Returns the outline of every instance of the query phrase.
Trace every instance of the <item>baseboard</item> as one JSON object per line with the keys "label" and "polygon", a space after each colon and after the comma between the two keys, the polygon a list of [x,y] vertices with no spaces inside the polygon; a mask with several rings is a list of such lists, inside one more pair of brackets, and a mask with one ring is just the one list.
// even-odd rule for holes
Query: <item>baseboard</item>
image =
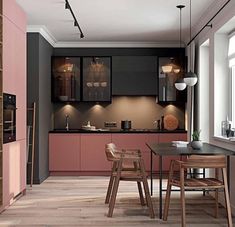
{"label": "baseboard", "polygon": [[[48,174],[43,176],[39,178],[34,178],[33,180],[33,184],[40,184],[44,181],[49,177],[49,172]],[[27,184],[30,184],[30,179],[28,177],[27,181]]]}

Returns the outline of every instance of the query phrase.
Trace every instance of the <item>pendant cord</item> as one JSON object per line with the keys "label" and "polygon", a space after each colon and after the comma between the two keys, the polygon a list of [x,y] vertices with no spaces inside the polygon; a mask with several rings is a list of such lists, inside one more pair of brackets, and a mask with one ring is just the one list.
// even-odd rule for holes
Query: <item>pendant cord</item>
{"label": "pendant cord", "polygon": [[182,39],[181,34],[181,28],[182,24],[181,19],[181,11],[182,9],[180,7],[180,49],[181,47],[181,37]]}
{"label": "pendant cord", "polygon": [[[192,46],[190,43],[190,67],[189,69],[191,72],[192,68]],[[191,39],[192,32],[191,29],[192,31],[191,26],[191,0],[190,1],[190,41]]]}

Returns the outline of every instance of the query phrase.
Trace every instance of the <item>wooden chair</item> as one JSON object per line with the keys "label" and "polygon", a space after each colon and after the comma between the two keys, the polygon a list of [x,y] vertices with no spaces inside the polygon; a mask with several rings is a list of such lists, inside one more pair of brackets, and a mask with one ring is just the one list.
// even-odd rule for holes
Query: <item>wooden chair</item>
{"label": "wooden chair", "polygon": [[[120,180],[129,181],[136,181],[137,183],[140,199],[141,205],[145,205],[145,201],[142,190],[141,181],[143,185],[146,198],[146,202],[150,212],[150,217],[154,219],[154,214],[153,207],[149,191],[146,172],[145,172],[143,159],[141,157],[141,152],[138,150],[118,150],[114,144],[112,143],[106,145],[106,149],[105,150],[107,159],[113,163],[112,168],[109,184],[106,196],[105,203],[109,203],[108,217],[112,217],[116,199],[119,183]],[[131,163],[132,165],[127,166],[126,163]]]}
{"label": "wooden chair", "polygon": [[[113,162],[110,178],[108,188],[106,195],[105,204],[107,204],[109,203],[112,190],[115,176],[116,174],[117,163],[118,162],[114,161],[114,157],[120,158],[121,157],[120,155],[124,152],[127,154],[132,154],[141,155],[141,154],[140,150],[136,149],[126,150],[124,149],[120,150],[119,151],[114,143],[108,143],[110,144],[106,144],[106,156],[108,160],[109,161]],[[123,166],[122,170],[125,171],[129,171],[136,170],[136,164],[132,162],[133,163],[129,163],[123,162]],[[145,201],[142,190],[141,184],[142,183],[138,182],[137,183],[140,199],[141,205],[143,206],[145,205]]]}
{"label": "wooden chair", "polygon": [[[171,162],[168,180],[166,197],[164,209],[164,213],[163,220],[167,220],[168,213],[170,200],[171,188],[173,186],[179,187],[181,194],[181,217],[182,227],[186,227],[185,206],[185,189],[200,189],[215,190],[215,198],[216,204],[215,215],[217,218],[218,210],[218,190],[223,188],[224,193],[227,213],[228,225],[230,227],[232,227],[232,220],[230,203],[229,196],[227,179],[226,168],[226,160],[225,156],[212,156],[196,155],[192,155],[185,161],[172,160]],[[215,169],[215,178],[187,178],[185,172],[190,168],[206,168]],[[180,172],[180,176],[178,178],[174,176],[174,171],[176,166],[178,166]],[[218,180],[218,173],[221,169],[222,176],[222,180]]]}

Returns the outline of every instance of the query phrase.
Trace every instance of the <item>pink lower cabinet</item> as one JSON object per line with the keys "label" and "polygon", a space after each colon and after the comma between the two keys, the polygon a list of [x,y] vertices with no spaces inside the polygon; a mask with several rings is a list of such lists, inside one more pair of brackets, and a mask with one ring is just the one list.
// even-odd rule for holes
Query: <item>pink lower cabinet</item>
{"label": "pink lower cabinet", "polygon": [[[170,143],[170,142],[179,140],[183,141],[187,141],[187,134],[185,133],[161,133],[163,134],[159,134],[159,143]],[[163,170],[165,171],[169,171],[170,164],[171,160],[179,160],[180,158],[180,156],[163,156]]]}
{"label": "pink lower cabinet", "polygon": [[106,159],[105,150],[105,144],[110,143],[111,141],[111,134],[100,134],[96,133],[98,134],[82,134],[81,137],[81,171],[110,171],[111,169],[111,163]]}
{"label": "pink lower cabinet", "polygon": [[[122,134],[112,134],[112,142],[116,144],[118,148],[123,149],[140,149],[142,153],[142,156],[144,160],[145,166],[145,168],[148,172],[150,169],[150,151],[146,145],[147,142],[152,143],[150,142],[154,142],[158,143],[158,134],[154,134],[146,133],[142,134],[138,133],[128,134],[124,133]],[[156,163],[157,158],[156,156],[152,158],[154,158],[154,162]],[[156,164],[155,167],[156,169]]]}
{"label": "pink lower cabinet", "polygon": [[4,207],[5,207],[11,204],[15,197],[20,193],[25,190],[26,186],[26,174],[25,170],[26,160],[26,156],[25,152],[26,148],[26,140],[20,140],[22,141],[17,141],[10,143],[4,144],[3,165],[3,180],[4,178],[3,185],[3,203]]}
{"label": "pink lower cabinet", "polygon": [[67,133],[63,134],[57,133],[59,134],[49,134],[49,171],[79,171],[80,169],[80,157],[81,151],[80,144],[81,136],[78,134],[73,134]]}

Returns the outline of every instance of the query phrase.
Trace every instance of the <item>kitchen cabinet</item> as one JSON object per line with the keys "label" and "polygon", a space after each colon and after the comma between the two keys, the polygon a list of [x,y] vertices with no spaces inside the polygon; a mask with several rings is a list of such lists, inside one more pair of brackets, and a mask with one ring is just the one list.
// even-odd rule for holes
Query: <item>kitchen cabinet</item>
{"label": "kitchen cabinet", "polygon": [[187,89],[180,91],[176,89],[174,83],[175,85],[176,80],[183,77],[184,67],[184,62],[178,57],[159,57],[158,60],[158,76],[159,80],[158,85],[158,92],[159,90],[158,97],[158,101],[159,103],[170,102],[182,102],[182,103],[186,102],[187,93]]}
{"label": "kitchen cabinet", "polygon": [[83,77],[82,84],[82,101],[102,101],[102,102],[106,101],[110,102],[111,100],[111,57],[83,57],[83,74],[82,79]]}
{"label": "kitchen cabinet", "polygon": [[[141,151],[145,166],[146,171],[150,171],[150,151],[146,144],[147,143],[170,142],[174,140],[186,140],[186,133],[140,133],[98,133],[49,133],[49,171],[54,174],[57,172],[76,172],[79,174],[85,174],[89,173],[99,175],[99,174],[108,173],[111,169],[112,163],[107,160],[105,152],[105,145],[112,142],[115,143],[118,148],[123,149],[140,149]],[[176,159],[177,157],[174,156],[170,157],[164,157],[163,162],[163,171],[169,171],[169,164],[171,159]],[[158,156],[153,155],[153,170],[158,172]]]}
{"label": "kitchen cabinet", "polygon": [[4,207],[5,207],[9,206],[17,195],[25,190],[26,182],[26,174],[25,167],[26,159],[26,155],[24,151],[26,150],[26,144],[24,140],[20,140],[22,141],[17,141],[10,143],[4,144],[4,152],[3,159],[4,163],[3,168],[3,176],[4,180],[3,189],[3,203]]}
{"label": "kitchen cabinet", "polygon": [[81,141],[80,143],[81,136],[78,134],[64,134],[60,133],[62,134],[49,134],[49,170],[50,172],[57,171],[79,171],[80,169],[80,165],[81,147],[80,148]]}
{"label": "kitchen cabinet", "polygon": [[157,65],[157,56],[112,56],[112,95],[158,95],[158,88],[157,84],[158,80],[157,75],[158,77],[157,70],[158,70]]}
{"label": "kitchen cabinet", "polygon": [[81,137],[81,166],[81,170],[84,171],[110,171],[111,169],[111,162],[108,161],[106,157],[105,150],[105,145],[111,142],[111,134],[82,134]]}
{"label": "kitchen cabinet", "polygon": [[0,140],[0,145],[1,149],[0,154],[0,212],[7,208],[15,199],[20,193],[24,193],[26,189],[26,132],[26,80],[26,28],[27,20],[25,14],[15,1],[4,1],[4,5],[0,7],[1,14],[1,35],[2,63],[0,75],[0,92],[8,93],[16,95],[16,105],[17,109],[16,120],[16,141],[2,145],[2,137]]}
{"label": "kitchen cabinet", "polygon": [[81,61],[80,57],[52,57],[52,101],[57,102],[80,101],[81,99],[81,91],[80,87],[81,75],[80,64],[81,66]]}

